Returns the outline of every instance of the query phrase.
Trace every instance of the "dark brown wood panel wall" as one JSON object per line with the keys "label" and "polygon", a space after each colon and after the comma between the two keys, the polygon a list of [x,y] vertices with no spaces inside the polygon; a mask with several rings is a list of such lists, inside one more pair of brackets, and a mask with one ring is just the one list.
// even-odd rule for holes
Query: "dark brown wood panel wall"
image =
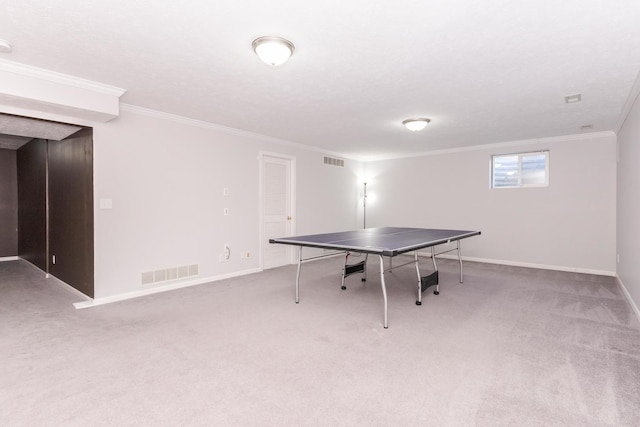
{"label": "dark brown wood panel wall", "polygon": [[34,139],[17,150],[17,159],[18,223],[18,255],[46,272],[47,271],[46,238],[47,229],[46,206],[47,201],[46,188],[47,140]]}
{"label": "dark brown wood panel wall", "polygon": [[94,297],[94,256],[93,185],[93,144],[92,129],[84,129],[62,141],[49,141],[49,254],[49,273],[77,289],[90,297]]}
{"label": "dark brown wood panel wall", "polygon": [[0,257],[18,256],[18,210],[17,175],[16,150],[0,149]]}

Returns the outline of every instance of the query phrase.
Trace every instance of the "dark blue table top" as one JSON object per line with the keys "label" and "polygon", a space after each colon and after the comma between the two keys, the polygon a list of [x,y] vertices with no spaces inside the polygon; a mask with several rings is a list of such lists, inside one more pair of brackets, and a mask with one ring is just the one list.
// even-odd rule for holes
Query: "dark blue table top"
{"label": "dark blue table top", "polygon": [[376,254],[387,256],[395,256],[407,252],[450,242],[482,234],[478,231],[433,229],[394,227],[378,227],[349,231],[298,236],[270,239],[270,243],[276,243],[310,247]]}

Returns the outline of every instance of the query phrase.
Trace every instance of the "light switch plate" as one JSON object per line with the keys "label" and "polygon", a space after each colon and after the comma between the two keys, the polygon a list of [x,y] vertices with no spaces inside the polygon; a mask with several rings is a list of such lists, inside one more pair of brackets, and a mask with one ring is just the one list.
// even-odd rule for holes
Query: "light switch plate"
{"label": "light switch plate", "polygon": [[112,209],[113,206],[112,199],[108,198],[103,198],[99,200],[100,208],[101,209]]}

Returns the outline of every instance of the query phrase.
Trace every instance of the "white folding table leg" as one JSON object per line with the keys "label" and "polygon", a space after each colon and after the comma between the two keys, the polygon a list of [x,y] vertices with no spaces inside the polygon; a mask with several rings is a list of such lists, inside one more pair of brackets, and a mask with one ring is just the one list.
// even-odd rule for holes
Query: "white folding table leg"
{"label": "white folding table leg", "polygon": [[302,246],[298,246],[298,265],[296,279],[295,303],[299,303],[299,282],[301,266],[302,258]]}
{"label": "white folding table leg", "polygon": [[418,287],[417,285],[418,293],[418,298],[416,301],[416,305],[421,305],[422,303],[421,299],[422,291],[422,282],[419,268],[418,257],[418,250],[414,251],[414,257],[415,267],[418,279]]}
{"label": "white folding table leg", "polygon": [[459,263],[460,269],[460,283],[463,283],[463,268],[461,255],[460,244],[460,240],[458,240],[457,243],[457,250]]}
{"label": "white folding table leg", "polygon": [[348,253],[347,251],[345,255],[345,260],[343,270],[342,269],[341,288],[342,290],[346,290],[345,281],[345,279],[347,275],[348,259],[350,255],[349,251]]}
{"label": "white folding table leg", "polygon": [[[432,246],[431,249],[431,255],[435,272],[437,275],[438,271],[436,260],[435,246]],[[435,296],[436,295],[439,295],[439,281],[436,285],[436,291],[434,291]]]}
{"label": "white folding table leg", "polygon": [[383,294],[384,306],[384,323],[383,325],[385,329],[388,328],[388,310],[387,297],[385,281],[384,276],[384,260],[382,255],[379,255],[380,263],[380,273],[381,285]]}

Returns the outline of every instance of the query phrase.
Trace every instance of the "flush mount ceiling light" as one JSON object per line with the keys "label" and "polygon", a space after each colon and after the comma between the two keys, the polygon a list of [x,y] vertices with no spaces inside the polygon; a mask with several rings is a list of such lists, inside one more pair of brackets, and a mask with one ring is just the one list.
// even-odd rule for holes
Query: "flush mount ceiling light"
{"label": "flush mount ceiling light", "polygon": [[10,53],[12,50],[12,45],[7,41],[3,39],[0,39],[0,52],[5,53]]}
{"label": "flush mount ceiling light", "polygon": [[293,43],[281,37],[271,36],[264,36],[256,39],[252,42],[252,48],[260,59],[267,64],[273,66],[277,66],[286,62],[296,49]]}
{"label": "flush mount ceiling light", "polygon": [[403,125],[408,129],[412,131],[419,131],[423,129],[429,124],[431,120],[427,118],[410,118],[412,119],[407,119],[402,122]]}

